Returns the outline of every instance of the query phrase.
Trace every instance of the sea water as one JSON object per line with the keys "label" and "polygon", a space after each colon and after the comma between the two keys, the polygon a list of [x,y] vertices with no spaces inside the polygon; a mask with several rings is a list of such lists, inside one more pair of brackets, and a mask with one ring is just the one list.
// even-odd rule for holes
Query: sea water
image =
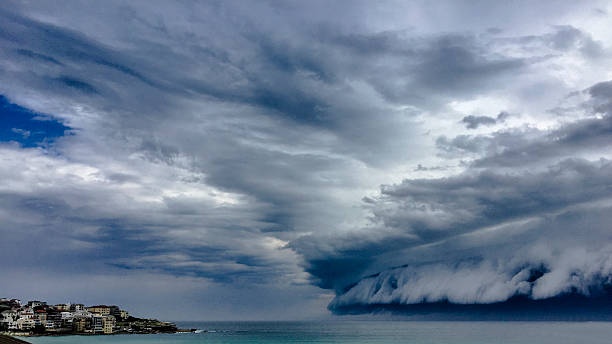
{"label": "sea water", "polygon": [[144,335],[76,336],[46,337],[35,337],[26,339],[35,344],[75,344],[79,343],[96,344],[157,344],[236,343],[365,343],[452,344],[585,344],[612,344],[612,322],[473,322],[467,321],[457,322],[389,321],[314,321],[312,322],[207,322],[177,323],[184,328],[198,328],[207,332],[195,333]]}

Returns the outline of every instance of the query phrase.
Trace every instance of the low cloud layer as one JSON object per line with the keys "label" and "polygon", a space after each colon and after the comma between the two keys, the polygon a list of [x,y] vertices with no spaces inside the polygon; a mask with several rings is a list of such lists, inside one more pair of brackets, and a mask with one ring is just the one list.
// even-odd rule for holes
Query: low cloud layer
{"label": "low cloud layer", "polygon": [[[186,305],[183,317],[199,316],[213,300],[225,300],[208,308],[232,318],[231,312],[285,318],[291,308],[304,317],[326,316],[325,303],[335,312],[354,307],[446,302],[462,304],[500,302],[518,295],[540,300],[571,292],[585,295],[607,286],[609,269],[607,228],[611,186],[610,125],[612,119],[608,4],[563,2],[553,6],[526,2],[515,5],[442,2],[435,4],[389,2],[377,7],[367,1],[258,3],[222,2],[82,2],[77,0],[46,3],[6,2],[0,6],[0,219],[0,262],[0,273],[15,276],[3,291],[13,297],[37,297],[35,288],[22,287],[33,282],[61,286],[61,278],[99,293],[91,302],[107,302],[109,285],[131,285],[136,275],[146,288],[142,295],[167,294],[169,302]],[[43,295],[54,303],[68,301],[60,286]],[[186,296],[169,294],[167,284],[184,283]],[[160,312],[141,300],[132,304],[137,312]],[[128,293],[118,301],[130,303]]]}

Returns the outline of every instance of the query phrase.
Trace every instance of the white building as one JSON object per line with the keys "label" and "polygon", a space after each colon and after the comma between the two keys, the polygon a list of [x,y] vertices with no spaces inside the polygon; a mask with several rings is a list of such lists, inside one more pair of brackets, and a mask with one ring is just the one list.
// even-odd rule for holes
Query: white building
{"label": "white building", "polygon": [[85,310],[79,310],[81,311],[76,311],[72,312],[73,316],[73,318],[76,317],[83,317],[90,318],[94,315],[93,314]]}
{"label": "white building", "polygon": [[19,317],[21,318],[30,319],[34,319],[34,313],[31,309],[27,308],[24,310],[19,312]]}
{"label": "white building", "polygon": [[83,311],[85,308],[83,304],[71,304],[70,309],[70,310],[74,312]]}
{"label": "white building", "polygon": [[0,313],[0,320],[3,319],[7,319],[16,320],[19,318],[19,314],[17,311],[11,310],[7,310]]}
{"label": "white building", "polygon": [[19,329],[17,321],[13,321],[9,322],[7,327],[9,331],[13,330],[17,330]]}
{"label": "white building", "polygon": [[0,327],[6,328],[9,330],[17,330],[18,328],[16,321],[19,317],[17,312],[10,310],[8,310],[1,313],[0,314],[0,322],[1,326]]}
{"label": "white building", "polygon": [[35,325],[35,323],[33,319],[29,318],[19,318],[16,323],[19,329],[19,330],[26,331],[34,329]]}
{"label": "white building", "polygon": [[65,311],[60,313],[61,315],[61,319],[64,320],[72,320],[74,315],[73,314],[72,312]]}
{"label": "white building", "polygon": [[44,306],[48,303],[41,301],[29,301],[28,304],[28,306],[32,308],[40,306]]}

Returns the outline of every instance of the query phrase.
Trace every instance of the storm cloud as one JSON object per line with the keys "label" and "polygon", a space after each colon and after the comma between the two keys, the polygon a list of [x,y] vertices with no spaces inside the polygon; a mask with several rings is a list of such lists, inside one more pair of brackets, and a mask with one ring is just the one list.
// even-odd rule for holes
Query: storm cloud
{"label": "storm cloud", "polygon": [[[75,1],[28,3],[8,1],[0,5],[0,246],[0,274],[15,276],[2,288],[7,297],[47,297],[52,302],[67,302],[62,278],[77,295],[79,286],[95,291],[98,298],[82,294],[90,303],[125,302],[137,312],[158,315],[142,295],[153,295],[185,307],[178,317],[209,316],[264,318],[325,317],[325,304],[338,313],[417,304],[492,304],[514,299],[545,300],[569,293],[588,297],[608,288],[610,272],[608,231],[612,167],[610,154],[612,102],[607,4],[562,2],[554,6],[526,2],[515,5],[444,2],[385,3],[375,7],[371,2],[179,2],[148,1],[91,3]],[[141,296],[104,290],[127,290],[138,282],[144,287]],[[53,287],[41,292],[30,286],[44,283]],[[184,297],[168,286],[179,283]]]}
{"label": "storm cloud", "polygon": [[[484,135],[460,135],[452,139],[439,138],[436,145],[445,153],[467,151],[476,156],[463,172],[441,178],[405,179],[402,183],[381,186],[379,195],[363,200],[371,213],[372,225],[378,232],[362,242],[346,239],[354,244],[338,243],[330,262],[342,261],[342,257],[353,257],[349,252],[362,252],[358,269],[340,268],[350,276],[335,273],[337,267],[321,262],[316,250],[304,249],[314,257],[307,267],[323,286],[336,289],[337,295],[330,305],[332,311],[340,313],[368,312],[381,309],[413,313],[453,311],[491,316],[491,312],[508,311],[513,317],[528,318],[527,309],[541,315],[541,307],[552,309],[565,304],[563,317],[569,319],[576,315],[568,304],[578,305],[587,318],[601,318],[602,313],[597,304],[607,303],[611,282],[610,215],[612,211],[612,166],[609,153],[609,122],[612,99],[607,81],[584,89],[588,99],[581,106],[583,117],[547,130],[521,129],[502,130]],[[347,265],[354,265],[356,261],[345,260]],[[483,305],[467,307],[457,305]]]}

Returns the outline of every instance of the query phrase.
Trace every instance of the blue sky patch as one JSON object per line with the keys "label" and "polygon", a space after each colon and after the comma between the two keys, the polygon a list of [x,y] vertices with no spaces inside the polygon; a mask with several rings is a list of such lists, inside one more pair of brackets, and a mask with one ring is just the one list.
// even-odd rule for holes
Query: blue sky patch
{"label": "blue sky patch", "polygon": [[71,129],[49,115],[37,113],[28,109],[15,104],[10,103],[4,96],[0,95],[0,142],[6,142],[13,141],[18,142],[24,147],[35,147],[53,142],[57,138],[66,135],[66,131]]}

